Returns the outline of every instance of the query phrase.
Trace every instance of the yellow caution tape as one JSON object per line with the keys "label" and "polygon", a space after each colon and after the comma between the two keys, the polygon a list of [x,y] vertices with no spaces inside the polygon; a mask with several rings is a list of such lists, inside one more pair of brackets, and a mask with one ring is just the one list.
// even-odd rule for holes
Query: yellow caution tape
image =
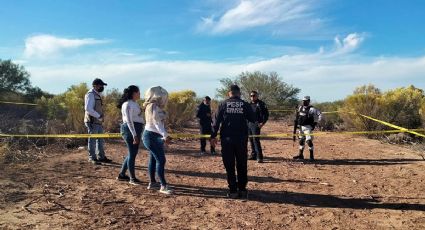
{"label": "yellow caution tape", "polygon": [[37,104],[31,103],[16,102],[12,102],[0,101],[0,103],[5,104],[11,104],[20,105],[24,105],[37,106]]}
{"label": "yellow caution tape", "polygon": [[[34,138],[120,138],[123,136],[119,133],[107,133],[103,134],[43,134],[45,135],[37,134],[32,135],[30,134],[0,134],[0,138],[3,137],[11,137]],[[356,131],[334,132],[320,132],[309,134],[310,136],[325,135],[359,135],[370,134],[393,133],[408,132],[412,132],[416,133],[418,131],[425,132],[425,129],[398,129],[394,130],[390,130],[368,131]],[[305,134],[279,133],[271,134],[251,135],[248,137],[263,137],[277,138],[299,136],[307,135]],[[210,135],[176,133],[169,136],[175,139],[186,138],[210,138]],[[423,134],[417,133],[421,135]]]}
{"label": "yellow caution tape", "polygon": [[418,136],[425,137],[425,135],[408,129],[383,121],[372,117],[361,114],[357,114],[359,115],[366,118],[377,122],[382,124],[399,130],[403,132],[407,132]]}

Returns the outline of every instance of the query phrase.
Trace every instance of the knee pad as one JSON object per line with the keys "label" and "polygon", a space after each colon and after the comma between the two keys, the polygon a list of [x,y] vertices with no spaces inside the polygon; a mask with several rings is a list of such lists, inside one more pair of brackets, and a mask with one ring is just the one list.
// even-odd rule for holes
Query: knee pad
{"label": "knee pad", "polygon": [[313,142],[311,140],[307,140],[306,142],[309,147],[309,148],[313,148]]}
{"label": "knee pad", "polygon": [[302,137],[299,141],[299,145],[302,146],[306,145],[305,144],[305,139],[303,138]]}

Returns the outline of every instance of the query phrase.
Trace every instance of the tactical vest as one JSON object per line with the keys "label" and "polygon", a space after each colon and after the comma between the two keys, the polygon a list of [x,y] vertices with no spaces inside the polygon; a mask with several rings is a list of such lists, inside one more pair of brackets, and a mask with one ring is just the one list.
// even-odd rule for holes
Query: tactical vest
{"label": "tactical vest", "polygon": [[[103,110],[102,106],[103,106],[101,97],[100,96],[100,95],[92,91],[91,91],[87,93],[89,94],[93,94],[95,99],[95,105],[94,110],[101,115],[103,115]],[[102,122],[96,118],[92,116],[86,111],[85,114],[84,121],[85,123],[89,123],[102,124]]]}
{"label": "tactical vest", "polygon": [[298,125],[304,126],[309,125],[313,125],[314,123],[314,116],[309,113],[310,109],[314,106],[300,106],[298,110]]}

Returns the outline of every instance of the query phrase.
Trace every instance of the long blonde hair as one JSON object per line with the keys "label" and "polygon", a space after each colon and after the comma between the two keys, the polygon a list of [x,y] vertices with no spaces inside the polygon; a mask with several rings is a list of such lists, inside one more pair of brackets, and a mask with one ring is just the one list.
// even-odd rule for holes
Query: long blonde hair
{"label": "long blonde hair", "polygon": [[[145,93],[145,101],[143,105],[146,108],[145,111],[146,122],[152,123],[154,120],[159,121],[157,120],[164,121],[166,118],[166,113],[164,109],[168,101],[168,93],[165,89],[160,86],[156,86],[148,89]],[[157,113],[153,112],[154,108],[156,109]]]}

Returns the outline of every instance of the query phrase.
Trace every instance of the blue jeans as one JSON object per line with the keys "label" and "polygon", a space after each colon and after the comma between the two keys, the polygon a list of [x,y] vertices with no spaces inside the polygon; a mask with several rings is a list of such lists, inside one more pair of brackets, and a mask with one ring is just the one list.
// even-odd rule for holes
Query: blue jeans
{"label": "blue jeans", "polygon": [[[130,178],[132,179],[136,178],[135,175],[135,160],[138,153],[139,145],[140,144],[133,144],[134,139],[132,134],[126,123],[122,123],[120,130],[124,140],[126,143],[128,149],[128,153],[122,165],[122,167],[120,173],[121,175],[125,175],[125,174],[128,168]],[[136,135],[140,138],[142,131],[143,133],[144,124],[135,122],[134,125],[136,131]]]}
{"label": "blue jeans", "polygon": [[[88,138],[88,152],[89,160],[100,160],[105,158],[105,154],[103,146],[104,140],[101,138]],[[103,134],[103,128],[101,124],[89,123],[85,123],[85,125],[88,129],[88,134]]]}
{"label": "blue jeans", "polygon": [[150,154],[148,169],[150,180],[151,183],[156,181],[155,176],[155,172],[156,172],[160,180],[161,185],[164,186],[167,184],[165,178],[165,165],[166,161],[164,147],[164,142],[163,138],[160,134],[153,132],[145,130],[143,134],[143,142],[145,146],[148,150]]}

